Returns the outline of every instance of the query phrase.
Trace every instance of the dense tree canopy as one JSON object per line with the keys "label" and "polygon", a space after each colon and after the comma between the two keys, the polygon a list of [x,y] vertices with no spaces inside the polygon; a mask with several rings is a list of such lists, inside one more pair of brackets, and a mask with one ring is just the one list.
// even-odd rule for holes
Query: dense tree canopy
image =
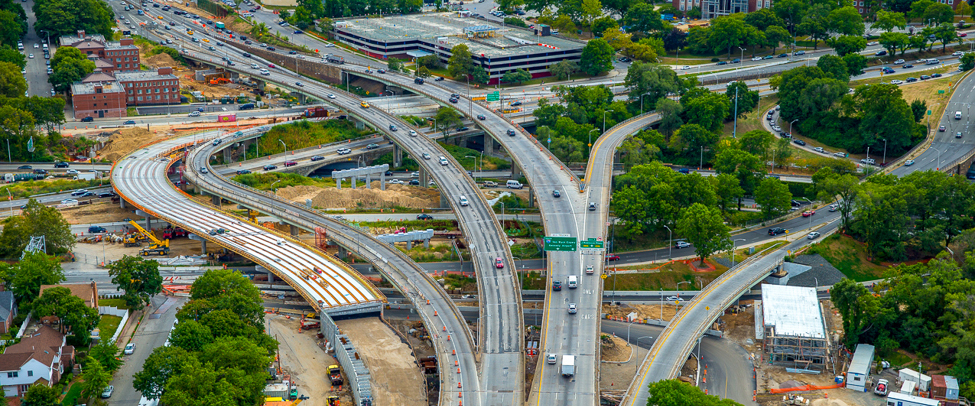
{"label": "dense tree canopy", "polygon": [[43,31],[47,35],[53,38],[57,38],[63,35],[75,34],[79,29],[91,34],[100,34],[108,38],[112,37],[112,28],[114,24],[114,13],[107,3],[97,0],[39,0],[34,2],[33,10],[37,19],[34,29],[39,33]]}

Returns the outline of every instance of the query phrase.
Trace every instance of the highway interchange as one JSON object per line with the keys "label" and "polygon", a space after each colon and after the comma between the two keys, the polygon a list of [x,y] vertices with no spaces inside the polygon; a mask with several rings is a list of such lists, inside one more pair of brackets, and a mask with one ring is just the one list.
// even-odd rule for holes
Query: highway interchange
{"label": "highway interchange", "polygon": [[[477,255],[481,297],[494,301],[496,307],[483,304],[480,331],[490,333],[481,336],[483,353],[498,356],[482,358],[478,400],[483,404],[506,404],[522,397],[522,373],[520,293],[511,270],[514,262],[506,248],[496,218],[462,168],[450,158],[450,165],[423,165],[436,180],[461,220]],[[531,404],[595,404],[598,400],[598,347],[596,336],[599,326],[600,281],[594,276],[587,278],[583,271],[588,264],[601,269],[602,252],[587,255],[581,252],[549,254],[548,267],[552,280],[564,280],[570,275],[581,276],[580,288],[546,296],[542,351],[579,356],[578,372],[572,379],[563,380],[554,369],[540,362]],[[524,172],[536,194],[547,233],[551,235],[566,234],[580,238],[605,237],[605,222],[608,218],[609,172],[592,165],[583,186],[522,129],[484,106],[462,98],[461,109],[487,116],[487,120],[478,123],[501,142]],[[450,157],[426,137],[409,137],[405,133],[409,126],[397,118],[375,108],[361,110],[355,97],[311,82],[300,91],[325,99],[324,94],[333,93],[342,97],[328,101],[377,127],[421,161],[419,154],[428,153]],[[648,115],[622,124],[599,139],[593,156],[611,164],[615,147],[629,134],[649,125],[656,119]],[[146,182],[151,173],[159,172],[163,164],[144,157],[120,164],[113,173],[113,179],[120,171],[137,170],[145,176],[131,178],[121,177],[115,188],[132,190],[145,197],[139,188],[158,181]],[[410,89],[444,105],[452,90],[429,85],[418,87],[407,77],[390,74],[381,77],[365,73],[365,67],[348,64],[345,70]],[[301,78],[279,67],[263,79],[286,86]],[[735,294],[736,288],[702,302],[713,312]],[[566,303],[578,303],[581,313],[571,316],[564,311]],[[459,196],[481,200],[470,207],[458,207]],[[183,49],[187,56],[205,60],[212,57],[206,53]],[[640,381],[659,378],[648,368],[642,368]],[[493,267],[496,257],[503,257],[506,265],[503,271]],[[391,122],[404,131],[397,133],[385,130]],[[667,356],[680,357],[682,350],[664,351]],[[664,364],[679,367],[683,360],[675,359]],[[218,224],[234,225],[231,219],[219,219]],[[198,171],[202,167],[193,162],[188,172]],[[770,255],[759,261],[777,261],[777,255]],[[595,203],[596,210],[585,210],[590,201]],[[561,199],[552,195],[552,190],[561,190]],[[196,230],[206,231],[206,225],[197,225]],[[516,133],[512,138],[506,134],[509,129]],[[397,268],[411,267],[406,261]],[[690,339],[676,344],[686,346]],[[516,328],[503,324],[515,322]],[[679,333],[683,337],[694,335]],[[178,200],[181,196],[169,195]]]}

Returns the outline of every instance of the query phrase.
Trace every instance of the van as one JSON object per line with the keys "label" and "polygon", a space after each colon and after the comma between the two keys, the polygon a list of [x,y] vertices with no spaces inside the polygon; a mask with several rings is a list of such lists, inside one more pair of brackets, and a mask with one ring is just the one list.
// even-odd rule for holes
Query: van
{"label": "van", "polygon": [[449,164],[448,161],[444,156],[440,156],[439,159],[439,161],[442,166],[446,166]]}
{"label": "van", "polygon": [[569,275],[571,276],[568,276],[568,288],[570,289],[574,289],[578,287],[578,281],[577,276],[573,275]]}
{"label": "van", "polygon": [[465,207],[469,205],[469,201],[468,200],[465,196],[461,195],[459,198],[459,202],[460,206]]}
{"label": "van", "polygon": [[962,117],[962,112],[960,111],[956,111],[955,115],[955,119],[958,120],[960,120]]}
{"label": "van", "polygon": [[523,184],[516,180],[508,180],[506,183],[506,187],[510,189],[521,189],[523,188]]}
{"label": "van", "polygon": [[926,65],[937,65],[941,63],[940,60],[932,58],[933,59],[927,59],[926,61]]}
{"label": "van", "polygon": [[49,50],[48,44],[44,43],[42,46],[42,49],[45,50]]}

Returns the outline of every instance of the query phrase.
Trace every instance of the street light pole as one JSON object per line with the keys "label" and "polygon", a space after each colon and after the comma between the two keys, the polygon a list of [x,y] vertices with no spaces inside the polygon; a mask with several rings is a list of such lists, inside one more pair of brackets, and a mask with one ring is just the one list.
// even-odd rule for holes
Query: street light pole
{"label": "street light pole", "polygon": [[883,161],[884,166],[886,163],[886,153],[887,141],[888,140],[884,139],[884,144]]}
{"label": "street light pole", "polygon": [[590,155],[591,153],[591,149],[592,145],[591,140],[591,133],[594,131],[598,131],[598,129],[591,129],[588,134],[588,147]]}
{"label": "street light pole", "polygon": [[606,129],[605,130],[606,122],[606,115],[608,112],[609,111],[604,111],[603,129],[602,132],[605,133]]}
{"label": "street light pole", "polygon": [[797,119],[790,121],[790,129],[789,134],[791,139],[792,133],[792,126],[794,122],[798,121],[798,119]]}
{"label": "street light pole", "polygon": [[735,265],[736,243],[736,242],[740,240],[742,241],[746,241],[746,239],[734,239],[733,241],[732,260],[732,267],[736,266]]}
{"label": "street light pole", "polygon": [[666,225],[663,226],[668,230],[669,234],[670,245],[669,248],[669,255],[668,253],[669,260],[672,260],[672,249],[673,247],[672,230]]}
{"label": "street light pole", "polygon": [[284,147],[284,152],[285,158],[287,155],[287,147],[285,143],[281,140],[280,139],[278,140]]}

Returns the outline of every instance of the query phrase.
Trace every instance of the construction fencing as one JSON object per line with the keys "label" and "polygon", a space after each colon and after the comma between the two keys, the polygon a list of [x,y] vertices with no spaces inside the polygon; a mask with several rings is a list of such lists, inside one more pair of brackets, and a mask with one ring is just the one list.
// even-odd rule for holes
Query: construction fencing
{"label": "construction fencing", "polygon": [[334,321],[326,312],[322,311],[320,315],[321,323],[321,331],[328,346],[334,347],[335,357],[345,372],[356,406],[373,406],[373,400],[370,381],[371,377],[369,372],[352,343],[350,338],[340,332]]}

